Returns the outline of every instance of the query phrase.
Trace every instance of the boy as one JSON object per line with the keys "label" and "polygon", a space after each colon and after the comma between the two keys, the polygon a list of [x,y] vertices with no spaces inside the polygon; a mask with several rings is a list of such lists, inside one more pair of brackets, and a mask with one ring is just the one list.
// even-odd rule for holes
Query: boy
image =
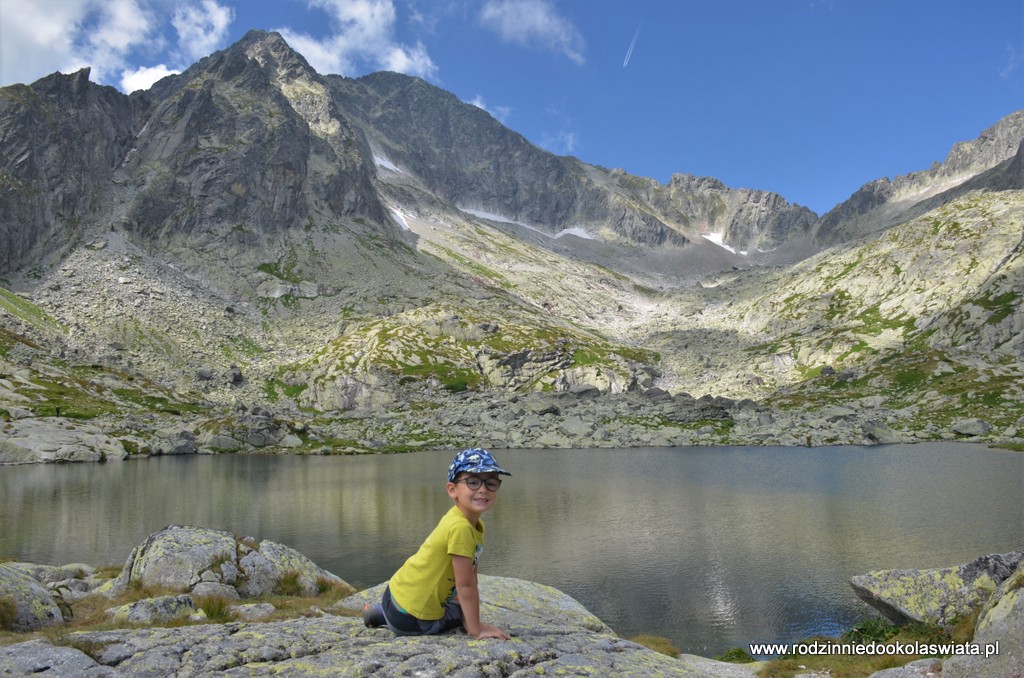
{"label": "boy", "polygon": [[493,456],[485,449],[471,449],[458,453],[449,466],[446,489],[454,504],[419,548],[391,578],[379,605],[367,604],[364,608],[364,623],[369,627],[386,626],[398,635],[438,634],[462,626],[470,637],[510,639],[506,632],[480,620],[479,590],[477,584],[477,561],[483,549],[484,525],[479,517],[493,506],[501,481],[499,475],[512,475],[499,466]]}

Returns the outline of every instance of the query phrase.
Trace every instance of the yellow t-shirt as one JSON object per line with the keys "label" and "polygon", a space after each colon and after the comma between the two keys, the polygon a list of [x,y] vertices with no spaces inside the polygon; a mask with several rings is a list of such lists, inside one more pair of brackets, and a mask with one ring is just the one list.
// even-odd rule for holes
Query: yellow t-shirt
{"label": "yellow t-shirt", "polygon": [[453,506],[443,517],[415,554],[408,558],[390,580],[389,584],[391,595],[401,608],[418,619],[429,620],[439,619],[444,615],[443,605],[455,595],[455,578],[451,555],[472,557],[474,570],[484,542],[484,523],[479,519],[475,529],[457,506]]}

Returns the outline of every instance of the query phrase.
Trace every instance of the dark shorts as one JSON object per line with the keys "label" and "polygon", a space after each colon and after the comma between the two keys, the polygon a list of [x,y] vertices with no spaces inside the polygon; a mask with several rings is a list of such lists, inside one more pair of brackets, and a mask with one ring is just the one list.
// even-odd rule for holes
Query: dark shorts
{"label": "dark shorts", "polygon": [[391,596],[389,587],[385,587],[381,603],[387,627],[398,635],[433,635],[443,633],[462,626],[462,612],[460,604],[455,599],[445,604],[443,616],[439,619],[433,620],[422,620],[400,609]]}

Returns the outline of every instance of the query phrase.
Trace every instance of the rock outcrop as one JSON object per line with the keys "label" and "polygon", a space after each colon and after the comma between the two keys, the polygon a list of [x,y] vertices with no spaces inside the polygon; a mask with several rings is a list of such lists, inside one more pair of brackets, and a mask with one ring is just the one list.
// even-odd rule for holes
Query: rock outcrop
{"label": "rock outcrop", "polygon": [[1003,554],[986,555],[968,563],[953,567],[921,570],[907,569],[879,571],[853,577],[850,583],[858,597],[897,624],[904,624],[911,621],[938,626],[948,627],[985,605],[999,585],[1009,578],[1024,560],[1024,550]]}
{"label": "rock outcrop", "polygon": [[254,676],[311,676],[416,675],[515,676],[573,674],[647,677],[656,675],[698,678],[727,675],[753,676],[753,671],[722,664],[723,672],[716,672],[705,659],[692,663],[659,654],[616,636],[593,617],[590,623],[597,630],[577,625],[578,618],[562,619],[559,615],[571,609],[571,600],[549,594],[537,585],[511,583],[507,592],[538,600],[538,592],[548,599],[520,614],[517,599],[505,595],[505,585],[484,580],[481,587],[485,615],[491,612],[490,595],[495,591],[498,599],[513,604],[494,619],[515,636],[510,641],[470,641],[460,632],[425,638],[397,638],[389,630],[367,630],[359,618],[332,615],[269,623],[240,623],[71,634],[62,648],[41,640],[0,648],[0,670],[18,675],[74,667],[75,675],[96,676],[172,675],[199,676],[220,673]]}
{"label": "rock outcrop", "polygon": [[[814,226],[813,238],[823,244],[834,244],[877,233],[892,225],[949,202],[971,190],[988,189],[999,191],[1024,187],[1018,167],[1022,137],[1024,133],[1024,111],[1018,111],[1007,116],[991,127],[983,131],[977,139],[954,144],[944,163],[937,163],[930,169],[892,178],[882,178],[865,184],[846,201],[825,214]],[[1014,157],[1018,157],[1018,165],[1013,165]]]}
{"label": "rock outcrop", "polygon": [[0,464],[118,461],[128,456],[121,441],[108,435],[95,425],[58,418],[26,418],[12,422],[5,427],[4,439],[0,440]]}
{"label": "rock outcrop", "polygon": [[218,595],[231,598],[260,596],[287,589],[295,594],[314,595],[322,589],[337,586],[351,587],[337,576],[323,569],[290,547],[268,540],[258,542],[250,537],[237,537],[229,532],[207,528],[171,525],[152,535],[133,550],[118,577],[100,589],[99,593],[110,595],[122,592],[132,585],[156,587],[202,595]]}
{"label": "rock outcrop", "polygon": [[956,656],[943,663],[943,676],[953,678],[971,678],[977,676],[1006,676],[1021,675],[1024,670],[1024,561],[1011,576],[1007,577],[985,604],[976,626],[973,642],[985,646],[991,646],[998,643],[999,654],[990,657],[970,656]]}
{"label": "rock outcrop", "polygon": [[940,659],[919,660],[902,667],[877,672],[872,678],[922,678],[939,675],[956,678],[1011,678],[1021,675],[1024,665],[1024,550],[1003,554],[986,555],[957,567],[928,570],[898,570],[877,572],[852,578],[853,588],[866,603],[900,625],[915,620],[930,624],[947,625],[959,618],[975,612],[979,612],[971,643],[977,652]]}
{"label": "rock outcrop", "polygon": [[10,616],[9,625],[13,631],[29,631],[63,623],[65,619],[61,610],[48,589],[30,574],[8,564],[0,564],[0,603],[10,608],[5,610],[5,614]]}

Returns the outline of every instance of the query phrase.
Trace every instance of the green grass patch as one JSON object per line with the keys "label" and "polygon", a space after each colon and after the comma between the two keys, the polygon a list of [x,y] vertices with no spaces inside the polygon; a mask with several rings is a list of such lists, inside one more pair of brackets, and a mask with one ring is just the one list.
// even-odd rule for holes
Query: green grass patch
{"label": "green grass patch", "polygon": [[853,333],[866,334],[876,336],[880,335],[886,330],[904,329],[904,334],[915,330],[915,319],[906,317],[888,318],[882,315],[879,304],[875,304],[856,315],[854,319],[862,324],[858,327],[853,328]]}
{"label": "green grass patch", "polygon": [[400,372],[411,380],[422,381],[433,378],[440,382],[443,388],[454,394],[478,387],[482,382],[483,378],[480,373],[470,368],[460,367],[446,363],[426,363],[417,365],[405,365],[401,367]]}
{"label": "green grass patch", "polygon": [[247,336],[232,337],[226,345],[222,346],[222,352],[227,359],[232,360],[237,360],[242,358],[250,360],[256,358],[265,353],[264,349],[253,339]]}
{"label": "green grass patch", "polygon": [[754,663],[756,660],[745,648],[735,647],[727,650],[714,658],[715,660],[731,663]]}
{"label": "green grass patch", "polygon": [[232,605],[232,601],[223,596],[193,596],[193,601],[197,607],[205,613],[208,621],[212,623],[224,623],[236,620],[238,615],[231,609]]}
{"label": "green grass patch", "polygon": [[297,262],[293,255],[283,263],[275,262],[264,263],[257,266],[258,270],[286,282],[296,283],[300,283],[302,280],[301,276],[297,274],[296,270]]}
{"label": "green grass patch", "polygon": [[0,357],[6,356],[9,352],[17,343],[37,350],[41,348],[38,344],[21,335],[10,331],[0,326]]}
{"label": "green grass patch", "polygon": [[300,579],[301,573],[293,570],[282,573],[275,584],[273,591],[275,595],[294,596],[300,596],[303,592],[303,588]]}
{"label": "green grass patch", "polygon": [[[345,334],[326,345],[311,358],[287,368],[299,374],[312,370],[320,374],[316,379],[327,379],[327,373],[337,373],[332,364],[345,371],[382,370],[398,376],[404,385],[435,379],[446,391],[457,392],[481,388],[487,379],[480,363],[485,361],[502,371],[501,360],[528,361],[531,354],[551,355],[559,370],[583,366],[595,366],[611,370],[625,377],[636,363],[655,363],[660,357],[656,352],[615,344],[582,329],[560,326],[544,316],[524,310],[518,315],[499,315],[476,308],[438,304],[402,312],[385,318],[349,325]],[[542,388],[548,375],[540,375],[530,383],[523,382],[523,390]]]}
{"label": "green grass patch", "polygon": [[990,314],[985,324],[998,324],[1015,312],[1019,306],[1020,298],[1020,294],[1016,292],[1007,292],[994,298],[989,295],[974,299],[972,303],[976,304],[987,310]]}
{"label": "green grass patch", "polygon": [[505,276],[479,262],[464,256],[452,250],[438,245],[433,245],[436,249],[444,253],[444,256],[457,263],[461,267],[467,271],[479,277],[492,282],[498,286],[507,289],[512,289],[516,286],[508,280]]}
{"label": "green grass patch", "polygon": [[6,596],[0,596],[0,630],[7,631],[13,630],[13,626],[17,615],[17,607],[13,598]]}
{"label": "green grass patch", "polygon": [[60,323],[38,306],[0,286],[0,307],[13,316],[25,321],[45,331],[55,331],[63,333],[67,333],[67,328]]}
{"label": "green grass patch", "polygon": [[164,396],[145,393],[135,389],[115,388],[111,391],[124,401],[133,403],[144,409],[156,412],[162,412],[170,414],[179,415],[185,412],[196,413],[202,412],[205,408],[198,404],[176,401]]}

